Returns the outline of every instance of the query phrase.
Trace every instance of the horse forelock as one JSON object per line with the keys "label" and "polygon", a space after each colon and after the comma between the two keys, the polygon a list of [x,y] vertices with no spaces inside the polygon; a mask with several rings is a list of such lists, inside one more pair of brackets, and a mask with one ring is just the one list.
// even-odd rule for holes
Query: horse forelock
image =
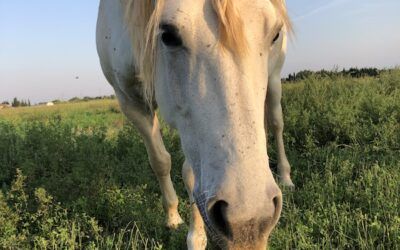
{"label": "horse forelock", "polygon": [[294,33],[293,32],[293,28],[292,23],[288,14],[285,0],[271,0],[271,2],[275,8],[286,29],[286,31],[290,34]]}
{"label": "horse forelock", "polygon": [[[154,97],[154,89],[157,37],[162,12],[165,0],[121,0],[125,6],[125,21],[131,35],[132,46],[134,53],[135,70],[138,74],[138,78],[143,82],[143,95],[147,103],[151,104]],[[217,15],[219,20],[220,34],[219,41],[222,47],[229,50],[240,58],[246,54],[248,47],[246,37],[244,33],[244,27],[243,20],[240,15],[240,11],[236,8],[234,0],[211,0],[213,8]],[[292,33],[292,26],[286,8],[285,0],[270,0],[277,11],[285,26],[288,32]]]}
{"label": "horse forelock", "polygon": [[212,4],[217,15],[219,20],[220,32],[220,43],[223,47],[228,49],[240,57],[244,55],[247,51],[247,42],[246,37],[244,34],[244,28],[243,21],[235,5],[233,0],[212,0]]}

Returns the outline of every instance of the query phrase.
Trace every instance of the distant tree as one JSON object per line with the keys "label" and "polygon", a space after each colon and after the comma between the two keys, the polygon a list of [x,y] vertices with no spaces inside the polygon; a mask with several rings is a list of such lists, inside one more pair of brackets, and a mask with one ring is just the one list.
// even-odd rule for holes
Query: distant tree
{"label": "distant tree", "polygon": [[11,104],[7,101],[2,102],[3,105],[9,105]]}
{"label": "distant tree", "polygon": [[69,98],[69,102],[77,102],[81,100],[79,97],[74,97],[70,99]]}
{"label": "distant tree", "polygon": [[289,74],[287,79],[285,79],[289,82],[293,82],[296,81],[296,73],[292,73],[294,74]]}
{"label": "distant tree", "polygon": [[11,107],[19,107],[20,105],[20,101],[15,97],[13,100],[11,105],[13,106]]}
{"label": "distant tree", "polygon": [[305,70],[298,72],[296,75],[296,80],[303,80],[308,78],[314,74],[315,73],[309,70]]}

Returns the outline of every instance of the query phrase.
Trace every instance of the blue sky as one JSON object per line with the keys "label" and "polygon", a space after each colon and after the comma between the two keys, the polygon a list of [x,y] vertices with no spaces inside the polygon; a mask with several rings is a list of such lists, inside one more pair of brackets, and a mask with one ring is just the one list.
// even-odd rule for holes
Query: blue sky
{"label": "blue sky", "polygon": [[[21,0],[0,0],[0,101],[10,100],[15,96],[36,102],[57,99],[68,99],[74,96],[91,96],[111,94],[112,90],[106,82],[100,70],[95,47],[95,27],[98,4],[99,0],[37,0],[33,1]],[[284,74],[304,69],[314,69],[357,66],[391,67],[400,65],[400,35],[398,31],[400,23],[400,0],[287,0],[288,8],[294,23],[296,35],[289,44],[288,58],[284,70]]]}

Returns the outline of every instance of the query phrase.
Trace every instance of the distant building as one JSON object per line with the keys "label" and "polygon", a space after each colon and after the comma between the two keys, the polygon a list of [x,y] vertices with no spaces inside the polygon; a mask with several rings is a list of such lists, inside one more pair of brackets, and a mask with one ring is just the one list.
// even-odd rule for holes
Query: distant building
{"label": "distant building", "polygon": [[48,102],[47,101],[46,106],[54,106],[54,103],[52,102]]}

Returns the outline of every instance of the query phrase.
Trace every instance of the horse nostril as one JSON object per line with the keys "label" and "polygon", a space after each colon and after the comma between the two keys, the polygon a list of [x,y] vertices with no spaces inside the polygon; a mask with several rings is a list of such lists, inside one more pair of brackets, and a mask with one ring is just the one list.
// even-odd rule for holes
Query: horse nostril
{"label": "horse nostril", "polygon": [[273,200],[274,208],[273,221],[274,226],[278,221],[281,214],[282,208],[282,196],[280,193],[279,195],[274,197]]}
{"label": "horse nostril", "polygon": [[222,200],[221,200],[219,201],[218,201],[211,207],[209,215],[214,226],[217,229],[227,237],[232,239],[232,234],[229,223],[227,219],[226,213],[227,211],[228,203]]}
{"label": "horse nostril", "polygon": [[279,200],[278,196],[277,196],[273,198],[274,209],[277,209],[279,205]]}

